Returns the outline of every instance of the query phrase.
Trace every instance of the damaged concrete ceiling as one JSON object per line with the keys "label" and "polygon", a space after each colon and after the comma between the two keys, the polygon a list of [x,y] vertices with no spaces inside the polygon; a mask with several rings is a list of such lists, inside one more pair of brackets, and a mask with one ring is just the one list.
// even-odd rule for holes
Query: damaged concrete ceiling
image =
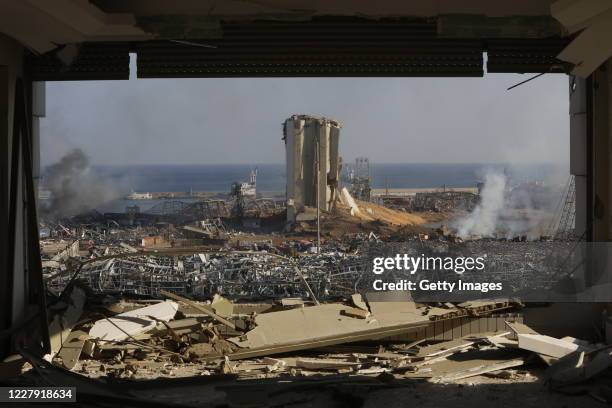
{"label": "damaged concrete ceiling", "polygon": [[[295,0],[225,1],[207,0],[203,1],[81,0],[65,0],[50,2],[38,0],[0,2],[0,26],[3,33],[16,39],[38,55],[72,44],[116,44],[123,47],[113,58],[129,50],[142,53],[147,64],[139,65],[144,77],[290,76],[482,76],[482,62],[478,55],[487,52],[503,54],[506,61],[488,68],[492,72],[568,72],[569,66],[561,68],[555,57],[575,65],[574,73],[583,76],[588,75],[612,53],[609,31],[612,26],[612,13],[609,2],[600,0],[518,1],[500,3],[481,0],[404,2],[400,1],[317,1]],[[117,79],[126,77],[126,60],[121,69],[86,70],[85,78],[33,75],[36,79]],[[255,54],[264,51],[267,56],[258,60],[238,58],[250,51]],[[291,55],[291,50],[313,47],[308,55]],[[374,50],[384,45],[393,46],[397,47],[377,56]],[[183,60],[181,67],[167,67],[166,63],[173,59]],[[573,35],[578,37],[565,49],[566,42],[557,42]],[[527,65],[515,62],[517,55],[522,62],[527,54],[531,59]],[[177,48],[176,40],[197,41]],[[338,37],[332,48],[320,46]],[[322,43],[309,44],[304,40],[321,38]],[[346,68],[340,60],[349,65],[362,64],[358,69]],[[497,40],[513,40],[499,47]],[[68,66],[76,57],[63,59]],[[234,71],[227,68],[233,63],[239,66]],[[100,75],[100,71],[116,71],[112,74]],[[410,56],[414,61],[397,60]],[[475,45],[468,42],[474,40],[482,40]],[[388,67],[374,67],[378,62]],[[340,54],[339,60],[328,57]],[[79,51],[69,51],[76,56]],[[354,37],[359,44],[350,41]]]}
{"label": "damaged concrete ceiling", "polygon": [[[156,38],[180,37],[199,38],[213,38],[217,36],[219,21],[238,21],[243,20],[306,21],[315,16],[350,16],[370,19],[406,17],[423,18],[444,16],[446,30],[468,30],[475,34],[479,26],[488,31],[496,28],[502,36],[504,31],[516,37],[544,36],[562,33],[562,27],[550,17],[550,0],[529,1],[525,0],[502,4],[478,0],[458,3],[451,1],[430,1],[414,2],[386,1],[373,3],[368,1],[262,1],[248,2],[231,0],[220,2],[215,0],[199,1],[186,0],[169,2],[163,1],[64,0],[51,2],[40,0],[6,1],[0,4],[0,25],[2,32],[15,38],[37,53],[44,53],[64,44],[98,41],[141,41]],[[496,24],[490,24],[485,17],[490,17]],[[528,23],[532,28],[526,29]]]}
{"label": "damaged concrete ceiling", "polygon": [[409,16],[431,17],[441,14],[483,14],[489,16],[532,15],[544,15],[549,13],[550,0],[517,0],[510,2],[493,2],[485,0],[469,0],[458,2],[454,0],[427,0],[416,2],[408,2],[400,0],[385,0],[374,2],[367,0],[257,0],[253,1],[231,0],[181,0],[170,2],[162,0],[94,0],[95,5],[108,12],[131,12],[141,15],[166,14],[187,14],[191,13],[202,14],[244,16],[260,14],[282,13],[309,13],[313,15],[355,15],[372,17]]}
{"label": "damaged concrete ceiling", "polygon": [[554,3],[551,8],[553,16],[566,27],[571,34],[580,33],[558,56],[561,60],[571,62],[575,67],[572,73],[582,77],[586,77],[607,60],[612,54],[612,2],[604,0],[561,0]]}

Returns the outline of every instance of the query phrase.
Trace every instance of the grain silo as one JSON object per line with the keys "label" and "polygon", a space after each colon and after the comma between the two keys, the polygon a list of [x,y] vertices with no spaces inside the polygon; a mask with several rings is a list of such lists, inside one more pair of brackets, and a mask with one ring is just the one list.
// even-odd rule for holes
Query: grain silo
{"label": "grain silo", "polygon": [[330,210],[336,197],[340,167],[339,148],[339,139],[341,124],[336,120],[306,115],[293,115],[284,122],[284,139],[286,146],[286,171],[287,181],[286,188],[287,210],[287,218],[288,222],[294,222],[297,215],[307,207],[316,208],[318,199],[319,210]]}

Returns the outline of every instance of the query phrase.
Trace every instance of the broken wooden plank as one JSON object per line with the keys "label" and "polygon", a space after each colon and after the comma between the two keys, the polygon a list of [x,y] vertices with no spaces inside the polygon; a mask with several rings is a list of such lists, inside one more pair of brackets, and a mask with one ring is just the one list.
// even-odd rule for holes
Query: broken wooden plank
{"label": "broken wooden plank", "polygon": [[361,295],[361,294],[358,293],[356,294],[351,295],[351,300],[354,306],[358,308],[370,312],[366,303],[363,299]]}
{"label": "broken wooden plank", "polygon": [[506,332],[498,335],[486,337],[486,340],[493,345],[500,348],[518,348],[518,341],[508,338],[509,335],[511,335],[511,332]]}
{"label": "broken wooden plank", "polygon": [[372,368],[359,369],[356,373],[360,375],[371,375],[375,374],[388,373],[392,371],[393,370],[389,368],[375,367],[370,367]]}
{"label": "broken wooden plank", "polygon": [[523,359],[512,359],[512,360],[490,364],[481,364],[477,366],[456,372],[434,377],[431,380],[431,382],[438,383],[443,383],[450,382],[462,379],[487,373],[523,365],[524,361]]}
{"label": "broken wooden plank", "polygon": [[103,340],[120,341],[152,329],[156,327],[158,321],[168,321],[172,319],[178,310],[178,304],[171,301],[167,301],[126,312],[112,317],[96,321],[89,333],[89,337]]}
{"label": "broken wooden plank", "polygon": [[154,334],[163,334],[171,330],[178,332],[190,329],[195,329],[201,326],[202,322],[204,318],[199,319],[197,318],[185,318],[157,324],[155,328],[149,333]]}
{"label": "broken wooden plank", "polygon": [[281,305],[286,307],[297,306],[303,306],[304,304],[304,300],[300,298],[284,298],[280,300]]}
{"label": "broken wooden plank", "polygon": [[522,350],[486,348],[480,349],[471,348],[463,351],[459,354],[445,354],[430,358],[426,358],[422,361],[407,361],[401,369],[407,371],[404,375],[411,378],[426,378],[441,377],[470,369],[475,370],[478,366],[501,363],[511,360],[518,359],[523,359],[524,353]]}
{"label": "broken wooden plank", "polygon": [[220,323],[221,323],[230,328],[235,330],[236,326],[231,322],[215,313],[201,306],[195,302],[191,300],[170,292],[164,290],[160,290],[161,295],[184,303],[197,310],[209,316]]}
{"label": "broken wooden plank", "polygon": [[77,363],[85,343],[89,338],[88,334],[81,330],[73,330],[70,334],[57,355],[61,360],[62,366],[69,370],[73,369]]}
{"label": "broken wooden plank", "polygon": [[234,306],[232,302],[220,295],[215,294],[211,303],[211,305],[217,315],[225,317],[231,317],[234,312]]}
{"label": "broken wooden plank", "polygon": [[287,366],[287,362],[283,360],[267,357],[263,359],[263,360],[266,365],[266,371],[269,372],[275,372],[281,370],[282,370]]}
{"label": "broken wooden plank", "polygon": [[88,335],[88,338],[84,343],[82,350],[82,354],[83,354],[90,358],[93,358],[97,347],[96,342],[91,340]]}
{"label": "broken wooden plank", "polygon": [[525,324],[522,323],[505,321],[505,324],[511,329],[514,334],[515,338],[519,334],[540,334]]}
{"label": "broken wooden plank", "polygon": [[355,362],[351,362],[342,360],[334,359],[327,359],[305,358],[296,358],[295,365],[300,368],[315,370],[336,369],[341,368],[361,366],[361,363]]}
{"label": "broken wooden plank", "polygon": [[51,358],[61,349],[62,345],[68,338],[75,324],[76,324],[82,313],[86,298],[85,291],[77,286],[73,286],[69,299],[69,303],[65,305],[65,309],[55,315],[49,326],[49,330],[51,349]]}
{"label": "broken wooden plank", "polygon": [[466,339],[461,338],[454,340],[437,343],[426,347],[421,348],[417,354],[417,356],[424,357],[435,357],[441,355],[451,354],[470,347],[474,345],[474,341]]}

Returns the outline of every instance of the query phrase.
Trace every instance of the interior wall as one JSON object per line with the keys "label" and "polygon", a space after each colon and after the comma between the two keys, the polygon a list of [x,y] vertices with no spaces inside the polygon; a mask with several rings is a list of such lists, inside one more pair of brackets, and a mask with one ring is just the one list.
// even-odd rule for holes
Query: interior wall
{"label": "interior wall", "polygon": [[610,61],[597,69],[592,75],[592,165],[592,177],[593,189],[592,196],[593,204],[592,241],[609,241],[612,237],[612,220],[610,210],[612,188],[610,188],[611,179],[610,175],[611,169],[610,163],[611,145],[609,120],[610,114],[610,77]]}
{"label": "interior wall", "polygon": [[[8,329],[25,309],[25,302],[24,256],[23,248],[15,254],[13,269],[9,267],[9,242],[23,242],[23,229],[17,228],[16,237],[10,237],[8,230],[9,220],[8,216],[10,199],[9,195],[10,187],[9,177],[11,165],[12,135],[14,108],[14,92],[17,75],[23,75],[22,58],[23,48],[15,40],[0,34],[0,118],[0,146],[0,187],[3,191],[0,195],[0,209],[3,215],[0,227],[0,298],[4,302],[0,311],[0,330]],[[0,351],[6,352],[9,345],[4,340],[0,345]]]}
{"label": "interior wall", "polygon": [[570,173],[574,176],[576,199],[575,235],[580,237],[586,234],[587,228],[587,168],[587,80],[573,76],[569,76],[570,122]]}
{"label": "interior wall", "polygon": [[612,97],[612,60],[609,60],[595,71],[590,78],[585,79],[569,76],[570,96],[570,171],[576,178],[576,222],[575,227],[576,235],[590,241],[601,242],[612,240],[612,166],[609,159],[612,154],[612,105],[610,101]]}

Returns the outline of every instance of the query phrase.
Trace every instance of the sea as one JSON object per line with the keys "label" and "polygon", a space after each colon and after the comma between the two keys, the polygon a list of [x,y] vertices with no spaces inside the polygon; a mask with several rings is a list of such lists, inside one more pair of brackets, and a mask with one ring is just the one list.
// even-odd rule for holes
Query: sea
{"label": "sea", "polygon": [[[140,165],[118,166],[95,166],[91,169],[99,176],[111,181],[124,193],[128,195],[131,191],[140,192],[180,192],[201,191],[223,193],[229,193],[233,182],[247,181],[251,170],[257,168],[257,191],[269,194],[285,194],[285,164],[226,164],[218,165],[202,164],[200,165]],[[550,164],[537,164],[513,165],[477,163],[470,164],[424,163],[384,164],[370,163],[371,187],[377,189],[440,188],[474,187],[484,179],[484,174],[489,171],[504,172],[513,183],[536,181],[544,181],[550,183],[564,183],[569,175],[567,168],[562,165]],[[128,200],[122,197],[112,202],[101,204],[97,210],[123,212],[126,206],[137,204],[143,209],[157,204],[160,200]],[[349,168],[350,164],[344,167]]]}

